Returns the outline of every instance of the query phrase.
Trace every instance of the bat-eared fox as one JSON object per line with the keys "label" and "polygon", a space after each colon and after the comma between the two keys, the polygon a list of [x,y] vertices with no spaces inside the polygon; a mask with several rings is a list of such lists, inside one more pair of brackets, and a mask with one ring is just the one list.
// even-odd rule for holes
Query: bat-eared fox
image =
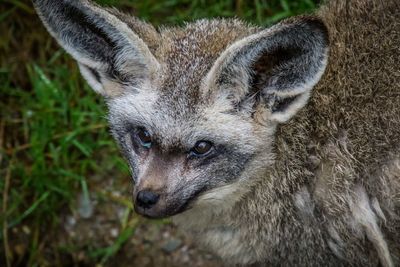
{"label": "bat-eared fox", "polygon": [[400,266],[400,1],[393,0],[326,0],[314,14],[288,18],[267,29],[235,19],[202,19],[176,27],[155,27],[134,17],[110,8],[101,7],[87,0],[33,0],[36,10],[49,32],[77,62],[83,76],[91,87],[106,99],[110,129],[131,168],[134,186],[133,195],[136,212],[150,218],[172,217],[177,226],[231,266]]}

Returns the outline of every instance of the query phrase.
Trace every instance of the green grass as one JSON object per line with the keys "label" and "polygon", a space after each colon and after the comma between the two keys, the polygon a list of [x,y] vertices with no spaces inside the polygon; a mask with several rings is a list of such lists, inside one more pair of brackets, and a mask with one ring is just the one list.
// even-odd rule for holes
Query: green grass
{"label": "green grass", "polygon": [[[101,175],[106,179],[112,179],[111,174],[117,179],[128,179],[129,172],[108,132],[105,117],[105,106],[101,98],[91,91],[82,79],[74,62],[55,43],[45,31],[34,12],[30,2],[19,0],[2,0],[0,12],[0,201],[3,207],[0,214],[1,234],[0,265],[12,256],[15,262],[21,260],[31,266],[39,266],[46,262],[43,248],[52,245],[47,236],[56,230],[60,223],[61,213],[73,212],[76,195],[81,192],[87,197],[91,192],[90,177]],[[271,0],[237,1],[175,0],[122,1],[112,0],[97,1],[104,5],[116,6],[156,25],[164,24],[176,24],[206,17],[239,17],[259,25],[268,25],[286,17],[307,12],[315,8],[317,1],[311,0]],[[105,262],[113,256],[134,231],[135,224],[129,223],[132,216],[131,208],[127,208],[126,220],[121,224],[122,231],[112,246],[88,249],[87,253],[92,257],[94,262]],[[32,230],[32,237],[27,242],[27,249],[22,256],[17,256],[11,246],[9,253],[5,253],[6,245],[12,243],[5,234],[19,236],[12,231],[27,225]],[[54,253],[69,253],[74,249],[53,248]]]}
{"label": "green grass", "polygon": [[126,9],[132,8],[136,10],[135,14],[140,17],[155,24],[159,24],[163,23],[174,24],[180,23],[183,21],[189,21],[201,18],[214,17],[239,17],[260,25],[268,25],[286,17],[307,12],[315,8],[316,1],[310,0],[299,0],[295,1],[289,0],[275,0],[271,1],[261,0],[255,0],[251,1],[241,0],[232,1],[224,0],[220,1],[200,0],[169,0],[163,1],[151,0],[147,1],[107,0],[97,1],[107,5],[115,5],[117,4]]}

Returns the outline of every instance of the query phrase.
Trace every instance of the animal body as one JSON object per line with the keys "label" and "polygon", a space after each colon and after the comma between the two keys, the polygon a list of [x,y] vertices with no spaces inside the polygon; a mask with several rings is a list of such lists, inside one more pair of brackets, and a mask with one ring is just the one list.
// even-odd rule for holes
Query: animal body
{"label": "animal body", "polygon": [[178,226],[223,259],[228,265],[281,266],[400,266],[400,9],[398,0],[380,0],[327,1],[314,15],[289,18],[267,29],[250,25],[235,19],[198,20],[181,27],[166,27],[157,29],[146,23],[112,9],[105,9],[87,1],[66,1],[34,0],[35,7],[50,33],[77,61],[84,77],[95,90],[105,97],[109,110],[109,122],[113,133],[131,167],[135,188],[133,192],[136,212],[152,218],[172,216]]}

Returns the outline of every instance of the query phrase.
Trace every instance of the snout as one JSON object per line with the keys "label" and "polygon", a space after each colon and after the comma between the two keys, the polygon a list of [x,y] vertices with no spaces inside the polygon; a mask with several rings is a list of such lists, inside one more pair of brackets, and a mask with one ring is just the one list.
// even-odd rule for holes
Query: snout
{"label": "snout", "polygon": [[134,203],[135,211],[140,214],[146,217],[151,218],[162,218],[168,216],[166,208],[167,207],[164,194],[154,191],[148,189],[144,189],[134,193]]}
{"label": "snout", "polygon": [[193,203],[197,198],[204,190],[197,190],[193,191],[191,195],[184,195],[183,192],[179,191],[172,195],[165,192],[161,190],[141,189],[136,188],[133,195],[134,199],[134,208],[137,213],[149,218],[163,218],[175,215],[179,213],[183,212],[189,208],[191,208]]}
{"label": "snout", "polygon": [[155,205],[156,205],[159,199],[160,195],[154,192],[147,190],[143,190],[138,192],[136,199],[137,206],[144,209],[150,209]]}

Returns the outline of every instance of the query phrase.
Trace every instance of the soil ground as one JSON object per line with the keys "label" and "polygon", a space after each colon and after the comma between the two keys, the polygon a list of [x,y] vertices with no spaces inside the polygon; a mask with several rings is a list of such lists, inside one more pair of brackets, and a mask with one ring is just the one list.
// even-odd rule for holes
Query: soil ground
{"label": "soil ground", "polygon": [[[78,193],[73,207],[59,213],[64,214],[60,219],[59,230],[46,234],[44,228],[45,237],[52,246],[44,248],[44,264],[50,266],[58,265],[65,266],[124,266],[128,267],[139,266],[145,267],[162,266],[168,267],[172,266],[213,267],[222,266],[221,261],[211,254],[196,247],[193,241],[182,233],[168,220],[152,220],[141,217],[132,211],[130,193],[132,187],[130,179],[128,177],[115,180],[96,178],[89,180],[90,198],[89,202],[85,200],[83,194]],[[14,263],[19,266],[24,266],[28,260],[23,258],[27,249],[27,240],[35,238],[27,223],[14,228],[10,234],[11,248],[16,256]],[[18,260],[18,255],[22,257]]]}

